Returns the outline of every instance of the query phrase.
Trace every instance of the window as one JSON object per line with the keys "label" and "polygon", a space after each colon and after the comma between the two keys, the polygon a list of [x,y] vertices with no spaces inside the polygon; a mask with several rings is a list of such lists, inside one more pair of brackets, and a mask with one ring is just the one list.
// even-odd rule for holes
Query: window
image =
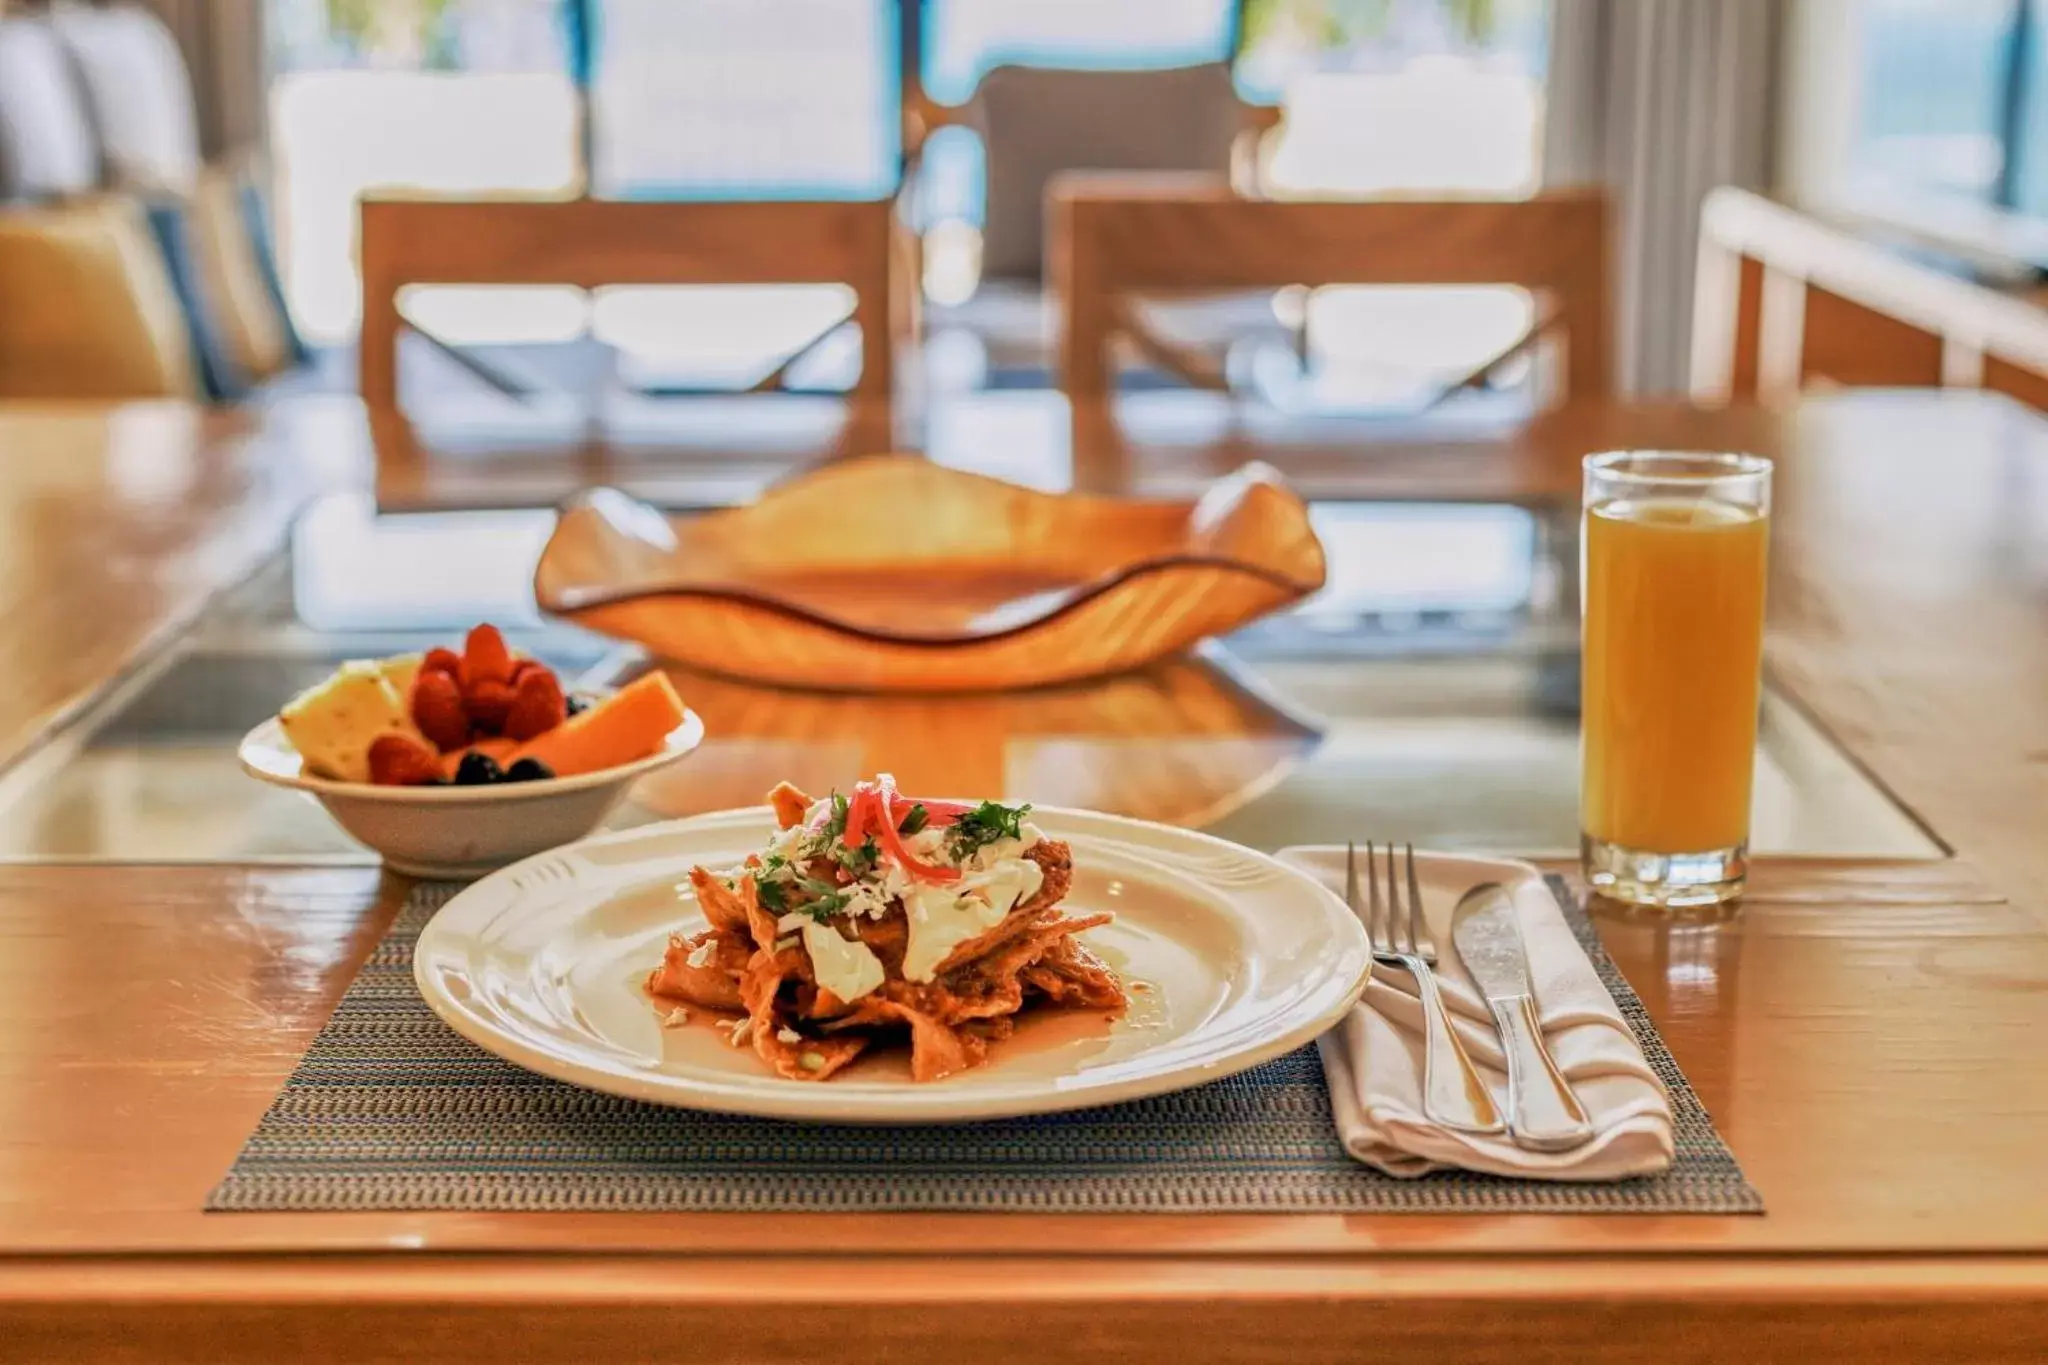
{"label": "window", "polygon": [[609,197],[686,198],[738,197],[873,198],[889,195],[897,184],[899,161],[897,8],[893,0],[590,0],[595,191]]}
{"label": "window", "polygon": [[[354,201],[368,190],[548,195],[673,198],[878,197],[892,192],[899,175],[896,0],[269,0],[271,139],[279,189],[280,250],[287,294],[303,331],[318,342],[347,339],[359,323],[359,280],[354,261]],[[458,346],[569,342],[589,335],[617,347],[622,378],[652,387],[752,381],[764,363],[803,344],[849,311],[841,288],[604,289],[494,286],[411,288],[400,302],[409,321]],[[848,384],[858,356],[843,347],[821,352],[809,370],[825,388]]]}
{"label": "window", "polygon": [[[359,288],[353,259],[354,201],[373,186],[410,186],[450,192],[572,193],[581,183],[577,103],[555,0],[417,0],[404,6],[367,0],[270,0],[271,140],[277,176],[282,274],[295,317],[309,337],[330,342],[352,335],[358,322]],[[425,307],[436,329],[453,340],[512,331],[535,339],[572,333],[581,325],[582,306],[574,291],[440,291]]]}
{"label": "window", "polygon": [[[2023,91],[2021,31],[2034,17],[2032,0],[1861,0],[1849,29],[1854,96],[1844,189],[1860,199],[1906,201],[1948,197],[1994,204],[2013,204],[2019,186],[2015,175],[2025,158],[2013,156],[2011,115]],[[2034,176],[2048,191],[2048,164]]]}
{"label": "window", "polygon": [[925,0],[922,79],[928,95],[942,104],[964,104],[987,69],[1004,62],[1063,67],[1165,67],[1222,60],[1233,50],[1234,0],[1147,0],[1142,4],[1107,4],[1100,0]]}
{"label": "window", "polygon": [[1502,194],[1532,193],[1538,184],[1546,5],[1542,0],[1248,0],[1241,83],[1286,101],[1289,133],[1274,154],[1267,175],[1275,192],[1368,194],[1390,190],[1432,190]]}
{"label": "window", "polygon": [[[1239,84],[1282,97],[1288,111],[1285,131],[1265,160],[1264,181],[1272,194],[1355,195],[1407,192],[1520,196],[1539,188],[1547,7],[1545,0],[1249,0]],[[1298,378],[1270,352],[1264,358],[1262,390],[1278,404],[1319,411],[1403,411],[1431,402],[1452,382],[1510,348],[1534,323],[1534,302],[1519,288],[1479,287],[1331,287],[1282,295],[1276,311],[1301,323],[1309,364]],[[1509,366],[1498,378],[1517,403],[1526,367]]]}

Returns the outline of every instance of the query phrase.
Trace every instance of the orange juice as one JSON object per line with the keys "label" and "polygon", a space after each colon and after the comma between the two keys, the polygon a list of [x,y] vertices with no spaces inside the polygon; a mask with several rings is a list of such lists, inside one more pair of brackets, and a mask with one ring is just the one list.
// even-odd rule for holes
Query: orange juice
{"label": "orange juice", "polygon": [[1584,530],[1583,762],[1582,825],[1588,837],[1641,852],[1679,854],[1734,848],[1747,840],[1759,698],[1768,519],[1760,510],[1713,501],[1654,497],[1597,503],[1587,509]]}

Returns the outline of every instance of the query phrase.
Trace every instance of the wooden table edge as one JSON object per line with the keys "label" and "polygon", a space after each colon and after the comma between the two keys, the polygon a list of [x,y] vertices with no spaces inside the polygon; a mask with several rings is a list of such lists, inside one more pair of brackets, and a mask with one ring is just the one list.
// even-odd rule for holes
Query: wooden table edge
{"label": "wooden table edge", "polygon": [[570,1251],[556,1253],[386,1252],[30,1256],[0,1258],[0,1305],[214,1302],[225,1295],[270,1303],[545,1302],[560,1306],[630,1302],[739,1306],[757,1302],[832,1305],[1089,1302],[1198,1297],[1206,1301],[1243,1302],[1306,1296],[1373,1299],[1597,1297],[1603,1299],[1724,1298],[1759,1301],[1852,1299],[1867,1305],[1873,1290],[1927,1300],[2002,1298],[2048,1303],[2048,1254],[1977,1253],[1829,1255],[1687,1251],[1617,1254],[1314,1255],[1185,1256],[1016,1255],[981,1257],[845,1254],[808,1258],[800,1296],[774,1271],[790,1267],[784,1254],[723,1255]]}
{"label": "wooden table edge", "polygon": [[1624,1362],[1667,1351],[1688,1359],[1956,1359],[1958,1348],[2007,1359],[2036,1358],[2048,1345],[2048,1257],[1506,1257],[1417,1262],[1394,1257],[1342,1261],[1259,1258],[1114,1262],[1079,1258],[825,1258],[796,1266],[784,1255],[701,1258],[382,1255],[345,1257],[92,1259],[0,1264],[0,1361],[65,1359],[230,1361],[483,1358],[560,1361],[643,1358],[658,1344],[682,1345],[702,1364],[815,1357],[821,1342],[840,1360],[918,1358],[935,1338],[949,1342],[948,1358],[1005,1362],[1057,1358],[1184,1365],[1201,1361],[1355,1364],[1363,1347],[1377,1360]]}

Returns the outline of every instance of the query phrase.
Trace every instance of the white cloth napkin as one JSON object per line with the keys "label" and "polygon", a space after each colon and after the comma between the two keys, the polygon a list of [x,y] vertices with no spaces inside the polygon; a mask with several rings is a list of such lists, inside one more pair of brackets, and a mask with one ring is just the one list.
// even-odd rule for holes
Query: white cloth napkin
{"label": "white cloth napkin", "polygon": [[[1665,1091],[1535,868],[1515,861],[1417,854],[1417,870],[1424,884],[1425,913],[1439,954],[1436,975],[1453,1026],[1505,1114],[1506,1077],[1504,1056],[1490,1010],[1457,956],[1449,922],[1458,893],[1486,880],[1509,888],[1524,941],[1547,1045],[1591,1117],[1596,1136],[1577,1150],[1547,1153],[1520,1149],[1505,1135],[1473,1135],[1447,1131],[1427,1121],[1422,1111],[1423,1033],[1421,1008],[1412,976],[1402,967],[1377,964],[1363,1002],[1318,1043],[1340,1134],[1350,1155],[1394,1176],[1414,1177],[1447,1167],[1532,1179],[1604,1181],[1664,1171],[1674,1157],[1673,1117]],[[1345,850],[1320,847],[1288,849],[1279,855],[1342,895]]]}

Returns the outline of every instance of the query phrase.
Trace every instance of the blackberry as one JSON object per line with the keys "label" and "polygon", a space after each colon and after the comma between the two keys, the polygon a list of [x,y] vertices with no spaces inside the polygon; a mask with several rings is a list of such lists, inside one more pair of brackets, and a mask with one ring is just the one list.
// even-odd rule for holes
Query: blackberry
{"label": "blackberry", "polygon": [[523,782],[548,780],[555,777],[553,770],[537,759],[527,757],[516,760],[501,778],[506,782]]}
{"label": "blackberry", "polygon": [[457,786],[485,785],[494,784],[506,780],[506,775],[498,763],[487,754],[473,751],[464,755],[458,767],[454,781]]}

